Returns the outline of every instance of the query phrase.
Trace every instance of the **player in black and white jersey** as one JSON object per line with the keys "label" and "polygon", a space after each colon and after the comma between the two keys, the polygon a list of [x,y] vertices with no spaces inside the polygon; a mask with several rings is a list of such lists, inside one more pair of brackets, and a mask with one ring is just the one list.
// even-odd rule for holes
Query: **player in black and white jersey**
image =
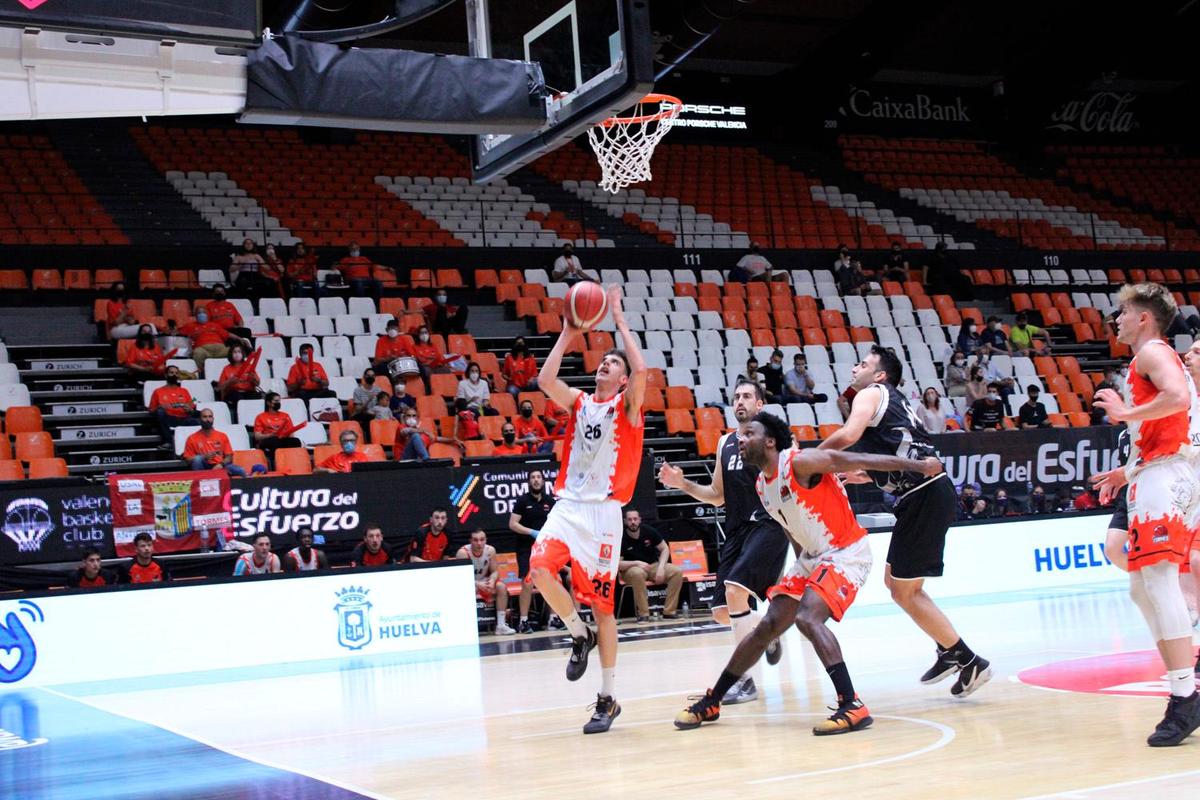
{"label": "player in black and white jersey", "polygon": [[[784,567],[789,540],[780,525],[767,514],[756,492],[757,469],[743,461],[739,439],[765,403],[763,388],[755,382],[744,380],[736,383],[732,405],[739,429],[725,434],[719,442],[712,482],[706,486],[686,479],[678,467],[663,463],[658,477],[665,486],[681,490],[698,501],[725,508],[725,540],[719,552],[716,593],[713,600],[712,616],[718,623],[731,625],[736,645],[753,632],[761,616],[750,609],[750,595],[754,596],[760,605],[766,603],[766,590],[776,583]],[[723,698],[725,705],[753,701],[758,697],[753,678],[748,672]],[[766,650],[767,663],[776,665],[782,656],[782,644],[776,639]]]}
{"label": "player in black and white jersey", "polygon": [[[945,539],[948,528],[956,519],[957,495],[946,473],[930,477],[917,472],[872,472],[867,475],[881,489],[897,497],[894,513],[896,517],[883,578],[894,600],[937,645],[936,663],[921,677],[921,683],[932,684],[959,673],[950,693],[957,698],[966,697],[992,678],[990,662],[974,653],[961,638],[950,621],[923,589],[924,579],[942,576]],[[892,351],[876,346],[852,371],[852,386],[856,392],[848,419],[842,428],[818,446],[827,449],[854,449],[861,452],[918,459],[938,455],[931,438],[898,388],[903,376],[902,364]]]}

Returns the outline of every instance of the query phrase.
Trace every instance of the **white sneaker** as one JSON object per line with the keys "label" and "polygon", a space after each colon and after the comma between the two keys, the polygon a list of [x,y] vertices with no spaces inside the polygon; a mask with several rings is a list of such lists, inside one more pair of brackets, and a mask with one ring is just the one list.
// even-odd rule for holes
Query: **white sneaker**
{"label": "white sneaker", "polygon": [[505,622],[498,622],[495,631],[495,635],[516,635],[516,630],[507,625]]}
{"label": "white sneaker", "polygon": [[722,700],[723,704],[730,705],[751,702],[758,699],[758,694],[756,686],[751,676],[744,676],[741,680],[729,689]]}

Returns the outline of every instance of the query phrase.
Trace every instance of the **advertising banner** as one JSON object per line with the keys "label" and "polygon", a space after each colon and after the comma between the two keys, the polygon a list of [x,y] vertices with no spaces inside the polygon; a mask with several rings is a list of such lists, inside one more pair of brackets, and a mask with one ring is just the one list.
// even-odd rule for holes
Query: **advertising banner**
{"label": "advertising banner", "polygon": [[978,482],[984,494],[990,495],[1000,488],[1023,495],[1034,485],[1042,485],[1049,495],[1060,488],[1084,485],[1088,476],[1117,467],[1117,427],[1098,427],[1009,431],[998,433],[952,434],[934,436],[935,444],[945,463],[947,472],[955,485]]}
{"label": "advertising banner", "polygon": [[203,539],[214,543],[227,537],[232,527],[230,480],[225,470],[213,470],[143,475],[111,475],[108,481],[113,513],[113,535],[117,556],[131,556],[135,553],[134,536],[144,532],[154,537],[154,550],[158,553],[171,553],[199,549]]}
{"label": "advertising banner", "polygon": [[[7,642],[7,658],[0,665],[0,685],[48,685],[318,661],[338,661],[394,654],[443,651],[442,658],[478,654],[472,567],[469,563],[457,562],[453,565],[311,576],[250,579],[234,582],[64,594],[0,602],[0,642]],[[269,609],[267,618],[257,613],[214,614],[219,609]],[[137,624],[99,625],[96,620],[137,620]]]}
{"label": "advertising banner", "polygon": [[847,87],[843,95],[838,98],[833,112],[826,114],[825,129],[843,132],[879,133],[886,135],[934,135],[961,136],[976,133],[986,126],[993,114],[991,98],[986,91],[974,88],[889,84],[855,84]]}
{"label": "advertising banner", "polygon": [[0,492],[0,509],[3,513],[0,531],[0,565],[18,565],[79,560],[84,549],[95,546],[105,558],[113,556],[111,503],[107,487],[102,485],[36,488],[32,483],[17,490]]}

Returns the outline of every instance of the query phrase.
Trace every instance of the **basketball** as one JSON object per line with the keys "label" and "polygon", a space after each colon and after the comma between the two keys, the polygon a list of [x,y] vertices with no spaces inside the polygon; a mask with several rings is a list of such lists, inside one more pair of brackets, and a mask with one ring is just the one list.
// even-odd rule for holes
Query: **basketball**
{"label": "basketball", "polygon": [[586,281],[575,284],[567,293],[565,300],[565,313],[569,322],[574,326],[585,331],[589,330],[603,319],[607,312],[607,298],[603,287],[597,283]]}

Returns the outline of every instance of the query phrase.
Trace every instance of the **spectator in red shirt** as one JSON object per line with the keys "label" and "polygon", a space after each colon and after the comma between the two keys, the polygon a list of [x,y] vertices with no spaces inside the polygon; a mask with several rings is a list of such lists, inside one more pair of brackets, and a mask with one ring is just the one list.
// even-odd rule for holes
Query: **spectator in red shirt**
{"label": "spectator in red shirt", "polygon": [[522,391],[532,391],[537,389],[537,381],[538,367],[535,360],[529,353],[523,337],[518,337],[514,342],[511,352],[505,356],[501,371],[507,382],[506,390],[515,397]]}
{"label": "spectator in red shirt", "polygon": [[169,444],[174,436],[174,429],[180,425],[189,425],[194,424],[197,416],[194,401],[189,391],[180,385],[179,368],[173,365],[166,368],[166,385],[158,388],[152,393],[148,409],[156,418],[163,436]]}
{"label": "spectator in red shirt", "polygon": [[250,335],[248,329],[244,329],[244,319],[234,304],[227,300],[227,292],[224,286],[219,284],[213,287],[211,300],[203,306],[209,320],[225,329],[245,338]]}
{"label": "spectator in red shirt", "polygon": [[521,402],[519,409],[519,416],[514,418],[512,422],[515,429],[516,442],[526,448],[528,453],[547,452],[553,451],[553,442],[546,441],[549,434],[543,422],[534,415],[533,402],[526,400]]}
{"label": "spectator in red shirt", "polygon": [[453,557],[449,551],[448,510],[444,507],[439,506],[433,510],[428,521],[420,526],[409,548],[409,561],[416,563],[437,561]]}
{"label": "spectator in red shirt", "polygon": [[292,436],[280,437],[281,433],[290,429],[293,423],[290,416],[281,410],[281,396],[275,392],[269,392],[264,399],[264,411],[257,415],[254,421],[252,435],[255,446],[263,451],[273,468],[275,451],[280,448],[303,447],[301,440]]}
{"label": "spectator in red shirt", "polygon": [[254,368],[244,367],[247,355],[243,345],[237,344],[230,349],[229,362],[223,369],[215,385],[218,395],[222,401],[232,404],[244,399],[257,399],[261,396],[259,376]]}
{"label": "spectator in red shirt", "polygon": [[384,543],[381,525],[369,522],[365,527],[362,542],[356,546],[352,554],[350,567],[375,567],[387,565],[393,563],[393,559],[388,548]]}
{"label": "spectator in red shirt", "polygon": [[394,318],[387,322],[385,334],[379,337],[376,344],[372,364],[376,370],[388,371],[390,363],[396,358],[413,355],[411,347],[411,337],[401,335],[399,328],[399,322]]}
{"label": "spectator in red shirt", "polygon": [[358,242],[351,242],[348,251],[348,255],[338,261],[336,268],[349,283],[351,289],[356,296],[369,295],[377,299],[381,295],[382,283],[372,277],[372,269],[375,265],[371,259],[361,255],[361,251]]}
{"label": "spectator in red shirt", "polygon": [[200,430],[190,435],[186,441],[182,458],[194,470],[217,469],[224,468],[232,477],[245,477],[246,473],[243,468],[232,463],[233,448],[226,434],[214,429],[214,415],[211,409],[205,408],[200,413]]}
{"label": "spectator in red shirt", "polygon": [[314,468],[314,473],[351,473],[352,464],[370,461],[368,457],[358,449],[358,435],[352,430],[343,430],[339,437],[341,451],[327,458]]}
{"label": "spectator in red shirt", "polygon": [[429,376],[433,373],[448,373],[452,371],[443,362],[443,355],[432,341],[428,326],[422,325],[417,332],[416,342],[412,346],[412,354],[416,358],[421,376],[425,384],[426,393],[430,391]]}
{"label": "spectator in red shirt", "polygon": [[321,293],[319,284],[317,280],[317,258],[315,254],[310,252],[303,242],[298,242],[295,246],[291,257],[286,264],[285,272],[288,288],[292,296],[310,296],[317,299]]}
{"label": "spectator in red shirt", "polygon": [[433,332],[445,335],[456,333],[465,333],[469,310],[467,306],[456,306],[448,304],[448,295],[446,289],[438,289],[435,295],[435,303],[425,306],[424,313],[428,323]]}
{"label": "spectator in red shirt", "polygon": [[134,539],[136,554],[127,570],[129,584],[137,584],[165,582],[170,580],[170,574],[158,561],[153,558],[153,538],[149,533],[139,532]]}
{"label": "spectator in red shirt", "polygon": [[[110,291],[110,297],[106,305],[106,320],[109,339],[113,340],[135,338],[139,330],[139,323],[127,304],[127,296],[125,284],[119,281],[112,284]],[[152,333],[156,333],[152,325]]]}
{"label": "spectator in red shirt", "polygon": [[229,354],[229,344],[241,342],[223,326],[210,320],[206,306],[197,311],[195,321],[180,328],[179,332],[189,337],[192,345],[191,354],[202,375],[205,361],[209,358],[226,358]]}
{"label": "spectator in red shirt", "polygon": [[528,452],[526,445],[517,443],[516,432],[514,425],[510,422],[505,422],[502,427],[502,443],[494,448],[494,455],[498,456],[505,455],[522,455]]}
{"label": "spectator in red shirt", "polygon": [[152,325],[140,325],[134,346],[128,350],[124,359],[124,365],[131,376],[136,380],[143,381],[150,378],[161,378],[165,371],[165,357],[154,336]]}
{"label": "spectator in red shirt", "polygon": [[555,436],[564,434],[569,416],[569,412],[560,406],[551,399],[547,399],[544,409],[543,418],[549,434]]}
{"label": "spectator in red shirt", "polygon": [[397,461],[406,460],[424,461],[430,458],[428,448],[433,442],[456,445],[465,453],[465,445],[459,440],[437,435],[419,427],[419,416],[413,408],[406,408],[402,413],[393,444],[393,456]]}
{"label": "spectator in red shirt", "polygon": [[1072,504],[1075,510],[1080,511],[1086,511],[1095,509],[1101,506],[1094,492],[1089,488],[1081,486],[1077,486],[1072,488],[1077,494]]}
{"label": "spectator in red shirt", "polygon": [[454,400],[455,422],[455,439],[462,442],[473,440],[479,440],[484,438],[478,421],[479,417],[473,408],[469,407],[465,398],[459,397]]}
{"label": "spectator in red shirt", "polygon": [[67,580],[67,586],[78,588],[91,588],[114,585],[118,582],[116,572],[102,568],[102,562],[100,554],[97,549],[90,547],[84,550],[80,568],[75,571]]}
{"label": "spectator in red shirt", "polygon": [[329,389],[329,379],[323,367],[314,360],[312,344],[301,344],[298,358],[289,371],[286,381],[289,396],[309,400],[315,398],[336,397],[335,393]]}

